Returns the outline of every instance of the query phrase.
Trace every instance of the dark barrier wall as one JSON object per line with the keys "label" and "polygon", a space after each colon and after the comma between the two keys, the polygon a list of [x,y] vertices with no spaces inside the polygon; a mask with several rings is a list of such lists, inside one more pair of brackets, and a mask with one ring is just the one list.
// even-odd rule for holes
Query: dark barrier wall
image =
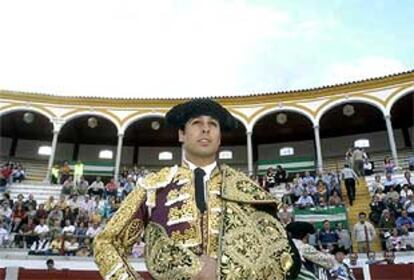
{"label": "dark barrier wall", "polygon": [[380,280],[413,280],[414,278],[414,264],[396,264],[392,265],[371,265],[370,268],[371,279]]}
{"label": "dark barrier wall", "polygon": [[[69,270],[66,269],[62,270],[57,270],[51,271],[45,270],[31,269],[27,269],[19,268],[19,275],[18,280],[46,280],[44,279],[52,280],[75,280],[73,279],[80,280],[101,280],[103,279],[97,271],[91,271]],[[142,277],[146,280],[152,280],[148,272],[139,272]],[[0,277],[0,279],[5,279],[3,278]]]}
{"label": "dark barrier wall", "polygon": [[5,280],[5,276],[6,270],[5,268],[0,268],[0,280]]}
{"label": "dark barrier wall", "polygon": [[352,270],[356,280],[364,280],[363,271],[363,269],[361,268],[353,268]]}

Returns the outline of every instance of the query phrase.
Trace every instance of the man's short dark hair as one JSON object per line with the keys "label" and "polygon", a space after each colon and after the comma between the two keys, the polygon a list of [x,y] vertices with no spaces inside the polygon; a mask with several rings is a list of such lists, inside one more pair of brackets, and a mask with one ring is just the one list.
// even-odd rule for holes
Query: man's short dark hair
{"label": "man's short dark hair", "polygon": [[52,259],[48,259],[46,262],[47,265],[52,264],[54,264],[54,260]]}
{"label": "man's short dark hair", "polygon": [[361,212],[357,215],[360,216],[365,216],[366,217],[367,216],[365,212]]}

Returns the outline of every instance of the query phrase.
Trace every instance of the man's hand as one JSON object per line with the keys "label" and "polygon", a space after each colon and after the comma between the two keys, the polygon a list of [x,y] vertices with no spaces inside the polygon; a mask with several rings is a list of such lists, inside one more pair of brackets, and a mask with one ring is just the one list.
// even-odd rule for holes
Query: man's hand
{"label": "man's hand", "polygon": [[194,278],[194,280],[216,280],[217,278],[216,273],[217,267],[217,263],[215,259],[205,255],[202,255],[200,258],[201,262],[204,264],[202,269]]}

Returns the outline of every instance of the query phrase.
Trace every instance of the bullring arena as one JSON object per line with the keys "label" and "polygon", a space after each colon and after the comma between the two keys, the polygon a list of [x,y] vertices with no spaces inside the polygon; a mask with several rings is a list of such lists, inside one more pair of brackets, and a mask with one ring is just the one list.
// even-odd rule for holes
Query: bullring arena
{"label": "bullring arena", "polygon": [[[223,135],[219,161],[244,172],[260,184],[285,205],[279,214],[279,219],[286,224],[292,220],[312,222],[322,232],[325,219],[337,234],[332,244],[350,250],[346,260],[352,268],[356,279],[414,279],[414,220],[414,173],[414,114],[414,72],[410,71],[377,78],[317,88],[282,92],[260,93],[247,96],[219,97],[215,99],[229,110],[238,121],[237,131]],[[182,99],[132,99],[85,97],[69,97],[1,90],[0,95],[1,141],[0,158],[2,169],[0,192],[1,191],[0,279],[101,279],[92,256],[94,237],[117,210],[120,203],[141,178],[150,172],[180,163],[182,158],[176,130],[165,125],[165,113]],[[352,155],[357,150],[363,153],[363,171],[359,175],[355,201],[351,207],[340,173],[346,163],[357,168]],[[142,256],[144,244],[135,244],[130,255],[133,266],[146,279],[151,279]],[[369,239],[366,232],[360,233],[356,226],[359,212],[367,212],[369,221],[376,228],[371,240],[357,240],[357,235]],[[311,205],[300,205],[302,180],[310,180]],[[325,248],[320,235],[315,235],[310,243],[318,248]],[[366,252],[358,252],[359,244],[366,242],[368,246]],[[47,269],[46,262],[50,259],[54,260],[55,269]],[[319,279],[327,279],[327,271],[319,270]],[[273,172],[281,172],[283,178],[274,180]],[[384,218],[386,208],[391,214],[391,220]],[[76,171],[77,164],[82,164],[81,174]],[[268,169],[281,166],[284,171]]]}

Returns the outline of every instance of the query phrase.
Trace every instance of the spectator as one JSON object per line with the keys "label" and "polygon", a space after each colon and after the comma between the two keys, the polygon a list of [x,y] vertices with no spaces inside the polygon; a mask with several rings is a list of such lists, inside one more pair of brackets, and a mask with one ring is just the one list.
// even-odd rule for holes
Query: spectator
{"label": "spectator", "polygon": [[400,193],[400,203],[404,204],[408,199],[409,201],[409,197],[412,197],[414,193],[413,192],[409,187],[408,183],[407,185],[406,183],[401,190]]}
{"label": "spectator", "polygon": [[49,252],[50,248],[50,243],[48,239],[46,238],[46,234],[42,233],[39,235],[39,239],[34,242],[30,248],[29,255],[45,255]]}
{"label": "spectator", "polygon": [[79,208],[84,210],[89,214],[93,212],[94,208],[94,202],[91,200],[89,195],[85,195],[84,198],[84,200],[79,203]]}
{"label": "spectator", "polygon": [[409,161],[408,163],[408,167],[410,171],[414,171],[414,155],[412,156],[410,156],[408,160]]}
{"label": "spectator", "polygon": [[77,189],[78,187],[80,182],[82,176],[83,178],[84,166],[84,165],[79,159],[74,166],[74,184]]}
{"label": "spectator", "polygon": [[3,224],[9,231],[11,230],[12,222],[12,216],[13,212],[9,205],[8,201],[6,200],[4,200],[0,209],[0,220],[2,220],[4,224]]}
{"label": "spectator", "polygon": [[133,179],[131,175],[130,177],[128,177],[127,181],[123,186],[122,193],[121,197],[125,197],[134,189],[135,185],[133,181]]}
{"label": "spectator", "polygon": [[55,265],[53,259],[48,259],[46,262],[47,270],[55,270]]}
{"label": "spectator", "polygon": [[67,161],[64,161],[63,165],[60,169],[60,184],[64,184],[64,183],[70,176],[70,167]]}
{"label": "spectator", "polygon": [[371,195],[374,195],[377,191],[378,190],[384,191],[384,187],[381,182],[381,176],[378,174],[377,174],[373,177],[375,178],[374,182],[371,183],[369,187],[369,192],[370,190]]}
{"label": "spectator", "polygon": [[63,219],[63,214],[61,210],[59,209],[58,205],[55,205],[52,211],[50,211],[50,212],[47,219],[47,224],[50,226],[54,225],[57,222],[61,223]]}
{"label": "spectator", "polygon": [[283,225],[286,225],[293,221],[293,219],[292,210],[290,209],[288,204],[283,204],[283,208],[279,211],[278,216],[279,219]]}
{"label": "spectator", "polygon": [[44,219],[40,219],[39,224],[35,227],[34,232],[35,234],[39,236],[43,234],[47,234],[49,231],[49,227],[45,224],[45,220]]}
{"label": "spectator", "polygon": [[290,183],[286,183],[285,186],[285,191],[282,198],[282,202],[289,205],[293,205],[292,204],[294,200],[293,196],[294,196],[292,188]]}
{"label": "spectator", "polygon": [[412,194],[410,195],[408,195],[408,199],[404,202],[403,207],[407,212],[409,217],[414,218],[414,195]]}
{"label": "spectator", "polygon": [[103,196],[104,190],[104,185],[102,181],[101,182],[101,177],[98,176],[94,182],[89,186],[88,191],[87,193],[91,196],[93,195],[97,195],[101,197]]}
{"label": "spectator", "polygon": [[61,193],[59,201],[57,203],[58,208],[62,211],[66,208],[70,206],[69,205],[65,195]]}
{"label": "spectator", "polygon": [[88,181],[83,177],[85,176],[81,176],[79,181],[76,187],[76,190],[75,190],[78,195],[85,195],[87,192],[89,185]]}
{"label": "spectator", "polygon": [[392,231],[392,235],[391,236],[388,240],[387,248],[388,250],[397,251],[401,251],[406,249],[406,247],[401,236],[398,233],[398,231],[395,227]]}
{"label": "spectator", "polygon": [[[74,211],[78,211],[74,208],[68,207],[64,209],[63,213],[63,217],[62,221],[69,220],[73,224],[75,220],[75,216]],[[72,210],[73,209],[75,210]]]}
{"label": "spectator", "polygon": [[45,210],[49,212],[50,211],[55,207],[56,203],[53,196],[50,196],[45,204]]}
{"label": "spectator", "polygon": [[305,185],[306,183],[306,186],[315,186],[315,180],[313,176],[311,176],[309,171],[307,171],[306,170],[305,175],[302,180]]}
{"label": "spectator", "polygon": [[402,234],[401,234],[403,242],[406,245],[407,249],[412,250],[414,249],[414,231],[409,231],[407,227],[403,226],[402,227]]}
{"label": "spectator", "polygon": [[395,190],[394,186],[390,186],[389,190],[385,197],[386,200],[390,199],[395,200],[399,200],[400,196],[398,192]]}
{"label": "spectator", "polygon": [[318,195],[319,198],[323,198],[325,202],[326,201],[328,197],[328,193],[327,188],[323,181],[321,180],[319,180],[316,187]]}
{"label": "spectator", "polygon": [[364,253],[369,251],[369,248],[371,248],[371,244],[376,235],[375,230],[373,226],[370,222],[366,221],[366,213],[360,211],[359,216],[359,222],[354,225],[353,230],[353,236],[357,243],[359,253]]}
{"label": "spectator", "polygon": [[74,184],[73,177],[71,176],[69,176],[63,183],[62,187],[61,192],[63,195],[67,195],[69,196],[73,194],[74,192],[75,185]]}
{"label": "spectator", "polygon": [[63,235],[66,236],[70,235],[74,235],[75,231],[75,227],[72,223],[71,220],[67,219],[65,221],[65,227],[63,227],[62,232]]}
{"label": "spectator", "polygon": [[331,206],[340,206],[342,205],[342,201],[341,198],[336,190],[334,190],[334,191],[330,197],[329,196],[329,200],[328,204]]}
{"label": "spectator", "polygon": [[62,232],[61,222],[57,220],[53,222],[55,223],[49,227],[50,231],[49,230],[49,235],[53,238],[57,237],[55,236],[59,236],[63,233]]}
{"label": "spectator", "polygon": [[86,236],[92,239],[101,231],[101,228],[100,228],[98,223],[93,223],[88,229],[86,233]]}
{"label": "spectator", "polygon": [[66,208],[66,209],[70,208],[68,209],[72,209],[74,210],[78,209],[80,205],[80,201],[78,200],[78,196],[77,194],[73,194],[69,201],[68,202],[68,206],[70,206]]}
{"label": "spectator", "polygon": [[276,185],[280,185],[282,183],[287,183],[287,173],[285,169],[280,165],[277,165],[276,170],[275,178],[276,182]]}
{"label": "spectator", "polygon": [[314,202],[311,196],[309,196],[307,191],[305,190],[302,195],[301,195],[296,203],[297,204],[299,208],[304,208],[314,206]]}
{"label": "spectator", "polygon": [[402,226],[404,226],[408,228],[409,230],[413,229],[414,224],[414,220],[410,217],[408,215],[407,210],[403,210],[402,209],[401,216],[397,218],[396,222],[395,222],[398,229],[398,230],[402,230]]}
{"label": "spectator", "polygon": [[372,201],[370,204],[371,211],[369,215],[370,220],[375,224],[378,224],[383,211],[385,207],[384,203],[383,202],[379,200],[378,196],[374,196],[373,198],[372,196]]}
{"label": "spectator", "polygon": [[384,169],[385,173],[390,173],[392,174],[394,172],[395,166],[394,162],[393,162],[389,156],[385,156],[384,159]]}
{"label": "spectator", "polygon": [[23,220],[25,220],[27,216],[26,212],[23,207],[23,205],[19,203],[14,211],[13,210],[12,217],[12,230],[10,230],[14,233],[18,232],[21,224]]}
{"label": "spectator", "polygon": [[68,240],[64,241],[64,251],[66,256],[75,256],[79,248],[79,244],[76,238],[77,237],[72,237]]}
{"label": "spectator", "polygon": [[105,195],[106,197],[111,196],[116,197],[117,195],[118,190],[118,186],[114,178],[111,178],[110,182],[107,183],[105,187]]}
{"label": "spectator", "polygon": [[48,212],[45,210],[44,205],[45,204],[41,203],[36,211],[35,218],[35,222],[39,222],[41,218],[46,220],[48,216]]}
{"label": "spectator", "polygon": [[408,185],[408,187],[414,187],[414,183],[411,178],[411,172],[409,171],[405,171],[404,174],[404,179],[402,179],[401,184],[402,185]]}
{"label": "spectator", "polygon": [[392,185],[394,188],[398,183],[394,178],[393,180],[392,173],[388,172],[386,174],[386,177],[383,183],[384,187],[384,193],[387,193]]}
{"label": "spectator", "polygon": [[30,205],[31,207],[32,205],[33,209],[36,209],[37,203],[37,202],[34,198],[33,194],[30,194],[29,193],[28,198],[24,203],[25,210],[28,210]]}
{"label": "spectator", "polygon": [[336,233],[338,237],[338,247],[349,253],[351,250],[352,242],[349,230],[345,228],[344,228],[342,223],[338,222],[336,228]]}
{"label": "spectator", "polygon": [[337,248],[337,245],[339,238],[335,230],[331,229],[329,220],[325,220],[324,222],[323,220],[323,228],[319,231],[318,238],[318,245],[320,250],[327,250],[331,253],[336,246]]}
{"label": "spectator", "polygon": [[381,243],[383,251],[384,250],[386,250],[386,241],[390,236],[392,231],[395,226],[395,221],[394,217],[391,216],[389,211],[388,209],[384,209],[378,225],[380,230]]}
{"label": "spectator", "polygon": [[9,232],[1,219],[0,220],[0,247],[5,247],[9,245],[11,237],[10,236]]}
{"label": "spectator", "polygon": [[364,176],[364,171],[363,167],[364,161],[364,155],[360,148],[358,148],[358,147],[354,149],[352,156],[353,165],[353,169],[358,176]]}
{"label": "spectator", "polygon": [[272,188],[276,186],[276,174],[275,170],[271,167],[269,167],[266,174],[264,178],[264,188],[268,191]]}
{"label": "spectator", "polygon": [[17,183],[21,183],[25,178],[25,170],[20,166],[17,167],[17,168],[13,170],[11,175],[12,177],[12,181]]}
{"label": "spectator", "polygon": [[22,224],[18,232],[19,233],[15,235],[15,240],[14,238],[15,245],[19,248],[25,248],[29,247],[29,249],[35,240],[36,240],[37,236],[35,236],[35,234],[34,230],[36,226],[36,225],[33,218],[29,217],[27,223]]}
{"label": "spectator", "polygon": [[60,255],[62,250],[62,238],[61,234],[58,234],[54,236],[50,245],[50,250],[49,254],[54,255]]}
{"label": "spectator", "polygon": [[51,170],[51,184],[56,184],[61,181],[59,179],[60,174],[60,170],[59,165],[54,165]]}
{"label": "spectator", "polygon": [[348,198],[349,198],[349,202],[352,207],[353,204],[354,199],[355,201],[356,192],[355,187],[355,183],[359,184],[358,177],[356,173],[348,166],[350,165],[345,164],[343,169],[341,171],[342,179],[344,180]]}

